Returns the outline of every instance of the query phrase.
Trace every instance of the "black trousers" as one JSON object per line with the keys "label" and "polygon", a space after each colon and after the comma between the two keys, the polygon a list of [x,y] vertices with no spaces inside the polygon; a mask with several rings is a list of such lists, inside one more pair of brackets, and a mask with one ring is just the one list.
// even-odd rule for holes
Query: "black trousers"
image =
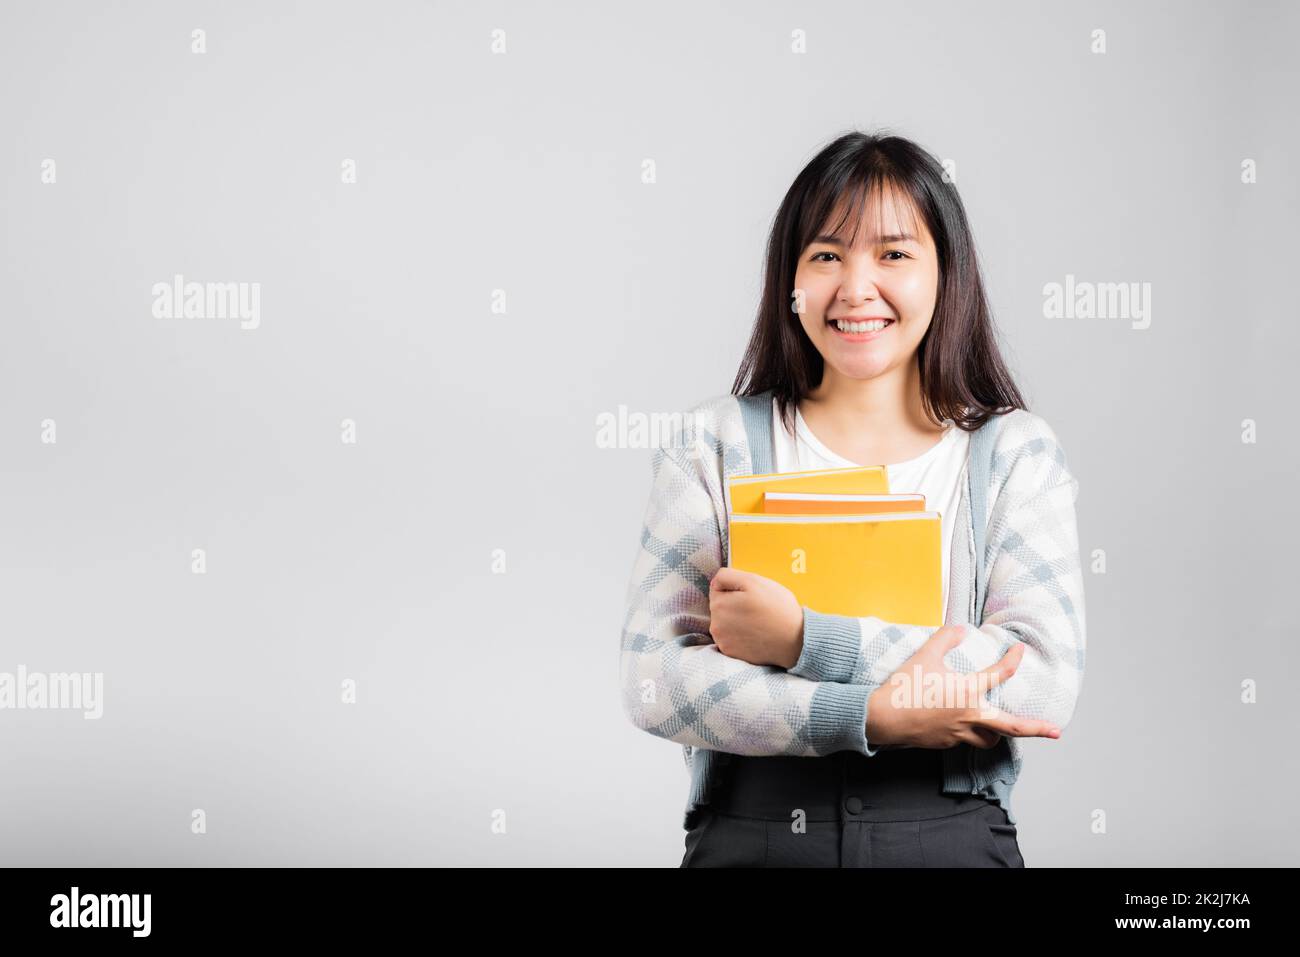
{"label": "black trousers", "polygon": [[934,749],[901,748],[883,750],[870,758],[848,750],[818,758],[726,756],[711,802],[700,809],[686,835],[682,867],[1024,867],[1015,828],[1000,805],[980,796],[943,794],[942,752]]}

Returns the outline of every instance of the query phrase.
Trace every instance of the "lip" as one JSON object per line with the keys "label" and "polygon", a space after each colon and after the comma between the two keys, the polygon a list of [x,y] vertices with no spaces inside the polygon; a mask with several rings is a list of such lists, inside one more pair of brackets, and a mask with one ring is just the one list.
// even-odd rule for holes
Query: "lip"
{"label": "lip", "polygon": [[854,321],[868,321],[872,319],[889,319],[888,324],[882,329],[873,332],[853,333],[841,332],[834,324],[835,320],[827,320],[826,324],[835,336],[849,342],[865,342],[873,340],[892,329],[896,322],[888,317],[837,317],[841,320]]}

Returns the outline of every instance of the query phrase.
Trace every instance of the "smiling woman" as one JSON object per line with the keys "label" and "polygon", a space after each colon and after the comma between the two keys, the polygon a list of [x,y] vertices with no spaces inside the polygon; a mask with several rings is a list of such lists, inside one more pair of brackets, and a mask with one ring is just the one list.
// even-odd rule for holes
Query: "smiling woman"
{"label": "smiling woman", "polygon": [[[981,425],[994,411],[1026,406],[998,351],[973,239],[961,199],[937,160],[916,144],[901,137],[851,133],[829,144],[800,172],[784,198],[771,232],[759,315],[733,385],[733,394],[752,394],[772,388],[783,419],[792,425],[794,408],[808,398],[804,416],[815,427],[819,406],[849,383],[856,399],[852,425],[882,434],[898,397],[905,397],[906,426],[923,433],[950,417],[968,431]],[[885,329],[863,328],[862,323],[886,321]]]}
{"label": "smiling woman", "polygon": [[[1074,506],[1078,488],[1053,429],[1027,409],[1000,356],[963,205],[936,158],[903,137],[850,133],[829,144],[799,173],[780,206],[768,241],[763,300],[731,394],[702,401],[691,416],[707,424],[686,444],[653,452],[653,484],[629,590],[621,653],[624,708],[638,728],[683,745],[690,777],[683,866],[1023,866],[1009,797],[1023,763],[1020,737],[1057,738],[1074,713],[1084,665],[1083,593]],[[938,628],[808,609],[780,582],[728,566],[730,523],[723,484],[734,475],[854,466],[885,465],[889,490],[919,493],[941,517],[945,624]],[[980,704],[893,699],[891,679],[900,674],[923,687],[948,687],[955,677],[992,689]]]}
{"label": "smiling woman", "polygon": [[[862,218],[878,224],[872,233],[855,228],[848,241],[836,230],[816,236],[800,258],[794,281],[804,331],[819,350],[835,349],[834,369],[855,378],[876,376],[916,350],[934,312],[938,267],[934,242],[912,207],[893,190],[880,189],[870,192],[870,208]],[[853,200],[847,200],[833,216],[841,224],[847,219]],[[871,349],[857,348],[859,343],[876,343]],[[906,229],[898,221],[905,216],[910,220]],[[840,297],[842,288],[850,295]]]}

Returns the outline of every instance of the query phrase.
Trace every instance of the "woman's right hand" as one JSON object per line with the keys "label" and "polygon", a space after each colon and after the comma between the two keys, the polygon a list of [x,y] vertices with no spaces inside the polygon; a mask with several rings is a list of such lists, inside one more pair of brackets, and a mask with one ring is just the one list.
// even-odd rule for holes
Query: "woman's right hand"
{"label": "woman's right hand", "polygon": [[1023,644],[1016,642],[999,662],[981,672],[962,674],[950,670],[944,662],[944,655],[963,641],[966,626],[954,625],[939,629],[889,679],[869,696],[866,737],[871,746],[886,744],[945,750],[964,742],[985,750],[995,746],[1002,735],[1060,737],[1060,731],[1049,721],[1020,718],[991,707],[983,695],[1013,675],[1023,655]]}

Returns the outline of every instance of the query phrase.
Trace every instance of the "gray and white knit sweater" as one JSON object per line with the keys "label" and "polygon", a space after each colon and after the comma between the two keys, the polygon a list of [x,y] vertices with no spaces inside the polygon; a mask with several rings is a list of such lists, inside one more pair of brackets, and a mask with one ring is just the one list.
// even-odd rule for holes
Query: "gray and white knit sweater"
{"label": "gray and white knit sweater", "polygon": [[[712,575],[728,561],[728,526],[724,477],[772,471],[771,391],[754,396],[723,395],[702,401],[689,412],[683,440],[653,449],[651,492],[628,590],[619,659],[624,707],[636,727],[682,745],[691,779],[683,826],[689,828],[728,755],[820,756],[847,749],[871,756],[879,750],[865,738],[868,697],[938,629],[804,610],[804,650],[793,669],[756,665],[721,654],[709,635],[709,591]],[[1027,645],[1016,675],[990,691],[988,701],[1016,716],[1049,720],[1064,729],[1072,717],[1081,686],[1085,656],[1084,602],[1075,511],[1078,487],[1054,432],[1042,418],[1023,409],[995,416],[971,436],[970,457],[953,539],[946,624],[967,623],[966,638],[944,658],[953,671],[968,673],[994,665],[1016,641]],[[1001,804],[1014,824],[1009,795],[1021,768],[1020,739],[1003,736],[991,750],[963,744],[944,751],[945,793],[980,794]]]}

